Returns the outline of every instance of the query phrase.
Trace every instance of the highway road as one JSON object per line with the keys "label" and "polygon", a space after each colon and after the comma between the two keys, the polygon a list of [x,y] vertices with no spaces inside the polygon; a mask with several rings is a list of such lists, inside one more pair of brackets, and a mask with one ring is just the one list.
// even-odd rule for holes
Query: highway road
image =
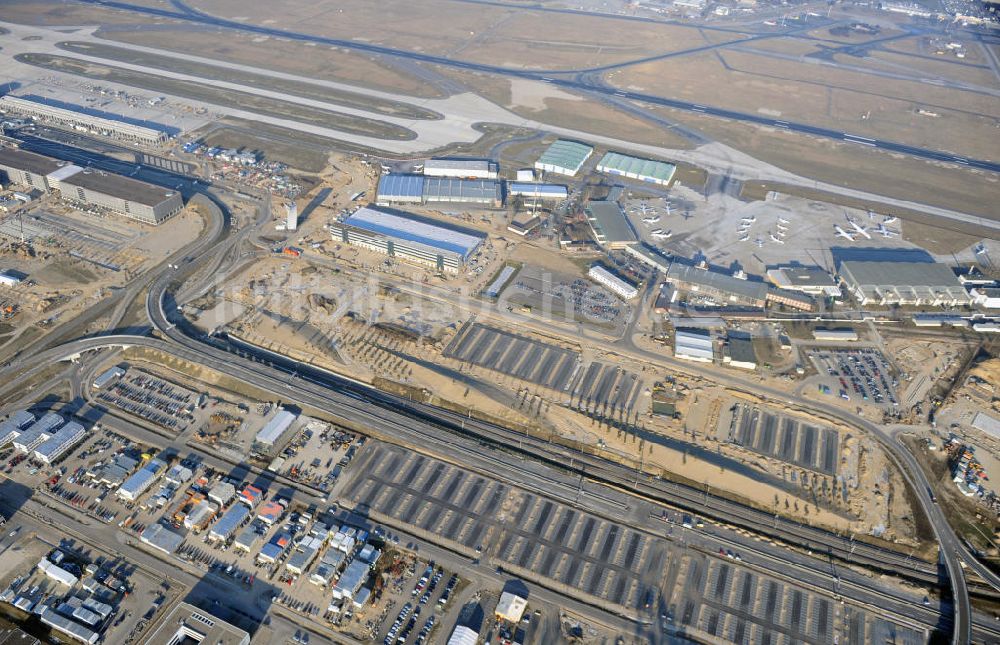
{"label": "highway road", "polygon": [[[104,346],[130,344],[152,347],[265,387],[288,400],[297,401],[391,435],[403,428],[415,428],[417,441],[457,434],[479,441],[486,440],[496,448],[519,452],[557,468],[566,469],[567,450],[530,437],[523,437],[510,430],[382,393],[367,386],[274,356],[258,357],[257,362],[238,358],[224,340],[188,335],[186,322],[169,300],[169,290],[179,288],[201,265],[194,260],[153,272],[146,302],[147,317],[166,340],[137,336],[111,336],[80,340],[30,358],[35,364],[45,363],[66,354]],[[803,548],[827,553],[831,557],[912,578],[926,584],[937,584],[935,568],[898,553],[776,517],[674,482],[658,481],[590,455],[577,453],[576,472],[595,481],[633,490],[642,496],[733,523]],[[964,641],[963,634],[971,634],[971,611],[958,558],[964,550],[919,482],[908,477],[921,499],[938,536],[956,597],[955,616],[956,641]],[[706,377],[793,405],[783,393],[714,372]],[[229,235],[198,247],[205,260],[231,249],[242,237]],[[821,409],[824,414],[853,425],[858,423],[837,408]],[[223,212],[209,202],[209,213],[219,222],[226,221]],[[900,463],[904,475],[913,466]],[[879,437],[876,425],[865,428]],[[288,372],[299,375],[289,382]],[[663,362],[662,356],[647,357]]]}
{"label": "highway road", "polygon": [[320,44],[465,70],[546,82],[565,89],[588,91],[685,111],[777,128],[934,161],[956,164],[994,172],[1000,171],[1000,162],[966,157],[952,153],[913,146],[887,140],[865,137],[847,132],[779,119],[758,114],[725,109],[697,103],[581,82],[564,76],[588,70],[529,70],[467,61],[378,45],[361,41],[333,38],[236,21],[213,16],[191,8],[176,0],[172,4],[183,9],[175,11],[110,0],[78,0],[82,2],[148,15],[169,18],[273,37]]}

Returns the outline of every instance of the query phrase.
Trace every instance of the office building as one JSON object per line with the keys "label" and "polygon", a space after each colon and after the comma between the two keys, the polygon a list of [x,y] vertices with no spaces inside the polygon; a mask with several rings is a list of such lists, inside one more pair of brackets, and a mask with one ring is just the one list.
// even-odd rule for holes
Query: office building
{"label": "office building", "polygon": [[36,418],[35,415],[25,410],[20,410],[11,414],[8,419],[0,423],[0,448],[12,442],[20,436],[25,429],[35,422]]}
{"label": "office building", "polygon": [[54,432],[50,438],[44,441],[35,448],[33,454],[34,458],[46,465],[50,465],[61,457],[70,449],[79,443],[87,435],[84,427],[79,423],[71,421]]}
{"label": "office building", "polygon": [[13,441],[15,449],[19,452],[24,453],[28,453],[33,451],[37,447],[54,435],[56,430],[64,423],[64,419],[57,413],[49,412],[43,416],[37,421],[30,426],[24,429]]}
{"label": "office building", "polygon": [[144,638],[144,645],[249,645],[251,640],[249,633],[217,617],[186,602],[182,602],[172,608],[153,633]]}
{"label": "office building", "polygon": [[611,290],[613,293],[626,300],[630,300],[638,295],[638,291],[636,287],[599,265],[593,265],[588,272],[588,277]]}

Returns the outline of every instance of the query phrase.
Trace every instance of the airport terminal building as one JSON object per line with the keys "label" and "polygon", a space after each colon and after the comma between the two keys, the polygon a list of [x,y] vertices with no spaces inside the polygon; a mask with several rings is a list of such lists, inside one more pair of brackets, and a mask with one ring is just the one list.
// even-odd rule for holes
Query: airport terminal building
{"label": "airport terminal building", "polygon": [[334,240],[347,244],[358,246],[381,254],[430,267],[438,271],[457,273],[485,239],[485,234],[457,228],[432,220],[405,213],[392,212],[363,207],[338,222],[331,223],[328,227]]}
{"label": "airport terminal building", "polygon": [[971,305],[973,299],[950,267],[942,263],[922,262],[845,261],[840,264],[839,275],[841,282],[862,306],[873,304],[887,306],[895,305],[964,306]]}
{"label": "airport terminal building", "polygon": [[46,193],[58,191],[64,201],[80,204],[87,207],[99,207],[147,224],[157,225],[183,210],[183,198],[178,192],[119,175],[80,167],[45,156],[13,148],[0,148],[0,168],[12,183],[25,186]]}
{"label": "airport terminal building", "polygon": [[87,132],[126,142],[152,146],[164,143],[168,138],[167,132],[161,130],[114,119],[104,118],[81,111],[50,105],[42,101],[26,97],[7,96],[0,97],[0,112],[7,114],[16,114],[54,125]]}

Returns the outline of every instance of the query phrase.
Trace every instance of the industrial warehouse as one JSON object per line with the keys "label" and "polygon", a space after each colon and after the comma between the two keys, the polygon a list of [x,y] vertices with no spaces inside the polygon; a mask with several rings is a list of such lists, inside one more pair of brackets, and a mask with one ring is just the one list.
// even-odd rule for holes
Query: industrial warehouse
{"label": "industrial warehouse", "polygon": [[0,171],[4,172],[11,183],[27,186],[45,193],[58,191],[64,201],[84,206],[101,208],[147,224],[157,225],[180,212],[184,205],[181,193],[119,175],[87,169],[23,150],[5,147],[0,149]]}
{"label": "industrial warehouse", "polygon": [[501,184],[496,180],[458,178],[446,176],[425,176],[409,174],[386,174],[379,179],[376,203],[383,206],[394,205],[412,205],[442,203],[460,203],[477,205],[489,208],[499,208],[502,204]]}
{"label": "industrial warehouse", "polygon": [[582,168],[584,164],[594,151],[592,147],[578,142],[563,140],[557,140],[547,149],[535,163],[534,167],[539,170],[569,176],[575,176]]}
{"label": "industrial warehouse", "polygon": [[649,183],[667,186],[673,178],[676,168],[673,164],[629,156],[614,152],[607,152],[597,165],[596,170],[603,173],[610,174]]}
{"label": "industrial warehouse", "polygon": [[620,250],[638,241],[636,233],[628,219],[617,202],[605,201],[592,201],[585,208],[588,222],[595,240],[602,246],[612,250]]}
{"label": "industrial warehouse", "polygon": [[948,306],[971,305],[973,300],[951,268],[945,264],[925,262],[889,262],[845,261],[840,264],[839,276],[845,287],[861,305],[915,305]]}
{"label": "industrial warehouse", "polygon": [[7,114],[16,114],[51,124],[88,132],[117,140],[151,146],[163,143],[168,139],[167,133],[158,129],[130,123],[117,119],[111,119],[89,114],[81,110],[54,106],[33,97],[16,97],[7,95],[0,98],[0,112]]}
{"label": "industrial warehouse", "polygon": [[332,223],[327,227],[336,241],[361,247],[381,254],[431,267],[438,271],[457,272],[484,241],[485,236],[476,232],[456,228],[410,214],[384,211],[368,207],[363,207],[338,222]]}

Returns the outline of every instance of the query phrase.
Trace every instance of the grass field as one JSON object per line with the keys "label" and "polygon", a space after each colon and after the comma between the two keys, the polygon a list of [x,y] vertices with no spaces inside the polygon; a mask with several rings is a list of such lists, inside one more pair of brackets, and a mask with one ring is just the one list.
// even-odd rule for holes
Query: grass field
{"label": "grass field", "polygon": [[414,119],[432,119],[443,118],[439,114],[416,106],[315,85],[246,72],[164,56],[135,51],[121,47],[99,44],[69,41],[58,44],[60,48],[72,53],[77,53],[160,69],[202,77],[206,79],[220,79],[249,86],[284,92],[290,95],[333,103],[349,107],[371,111],[390,116]]}
{"label": "grass field", "polygon": [[423,98],[440,98],[445,95],[434,86],[409,73],[396,69],[388,62],[340,48],[273,39],[263,41],[250,35],[233,32],[213,33],[213,38],[206,38],[203,32],[179,28],[175,30],[133,31],[108,31],[100,34],[109,41],[147,46],[224,61],[325,80],[336,81]]}
{"label": "grass field", "polygon": [[[529,97],[512,95],[510,80],[490,75],[438,68],[442,74],[459,81],[490,101],[507,108],[520,116],[548,124],[577,129],[630,141],[681,149],[691,148],[691,142],[675,132],[612,107],[569,92],[554,90],[544,83],[531,83],[542,92],[554,92],[550,95],[542,94]],[[522,103],[511,103],[517,99]],[[545,105],[541,110],[537,105]]]}
{"label": "grass field", "polygon": [[693,127],[722,142],[762,160],[802,176],[905,200],[953,209],[993,219],[1000,217],[995,206],[1000,200],[1000,178],[996,174],[944,165],[903,156],[881,152],[860,146],[823,140],[781,131],[669,110],[665,110],[669,117]]}
{"label": "grass field", "polygon": [[[647,63],[616,72],[607,79],[614,86],[752,113],[762,111],[782,118],[938,150],[944,150],[976,158],[995,158],[1000,121],[1000,102],[994,97],[921,83],[889,79],[825,66],[771,58],[761,54],[728,51],[724,53],[709,53],[668,61]],[[922,116],[916,111],[921,108],[938,113],[940,118]]]}
{"label": "grass field", "polygon": [[[646,23],[617,19],[613,16],[555,15],[535,11],[529,6],[455,3],[448,0],[422,0],[418,2],[396,0],[374,3],[363,0],[340,0],[335,3],[310,0],[287,0],[279,6],[272,3],[248,3],[243,0],[193,0],[190,5],[212,15],[335,38],[355,39],[401,49],[451,56],[488,63],[538,69],[575,69],[617,63],[702,45],[707,42],[698,26]],[[739,39],[741,35],[714,32],[712,39]]]}
{"label": "grass field", "polygon": [[101,81],[115,82],[156,92],[214,104],[220,106],[231,106],[266,116],[271,116],[341,130],[345,132],[387,139],[408,140],[416,138],[416,134],[407,128],[384,122],[295,104],[242,92],[212,87],[208,84],[166,78],[107,65],[101,65],[48,54],[20,54],[14,58],[20,62],[51,70],[74,74]]}

